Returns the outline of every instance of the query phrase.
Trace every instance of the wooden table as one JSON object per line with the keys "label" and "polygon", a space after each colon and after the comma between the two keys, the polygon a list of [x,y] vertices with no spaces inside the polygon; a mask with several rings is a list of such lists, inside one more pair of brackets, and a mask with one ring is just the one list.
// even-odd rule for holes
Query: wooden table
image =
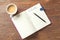
{"label": "wooden table", "polygon": [[18,7],[18,13],[19,13],[34,5],[37,3],[41,3],[41,4],[44,8],[47,15],[52,23],[52,24],[46,27],[32,35],[25,39],[23,40],[60,40],[60,0],[37,0],[39,1],[35,0],[0,0],[0,40],[22,40],[17,31],[10,18],[8,14],[7,15],[5,8],[6,10],[6,5],[10,3],[15,3]]}

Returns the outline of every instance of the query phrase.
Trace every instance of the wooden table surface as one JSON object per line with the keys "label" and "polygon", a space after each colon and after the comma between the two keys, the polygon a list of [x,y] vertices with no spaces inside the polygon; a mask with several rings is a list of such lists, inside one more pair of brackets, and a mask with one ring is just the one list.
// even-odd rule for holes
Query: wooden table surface
{"label": "wooden table surface", "polygon": [[19,34],[16,29],[11,20],[8,14],[7,15],[5,8],[6,10],[6,5],[10,3],[15,3],[17,5],[18,9],[18,13],[21,12],[34,5],[37,3],[41,3],[41,4],[44,8],[47,15],[52,23],[52,24],[46,27],[41,30],[30,36],[23,40],[60,40],[60,0],[37,0],[39,1],[35,0],[0,0],[0,40],[22,40],[20,36],[19,35]]}

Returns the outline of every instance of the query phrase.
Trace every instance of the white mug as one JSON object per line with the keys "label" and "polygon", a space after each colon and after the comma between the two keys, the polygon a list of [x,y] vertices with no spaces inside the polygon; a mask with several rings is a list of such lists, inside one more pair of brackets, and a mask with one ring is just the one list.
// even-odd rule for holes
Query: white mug
{"label": "white mug", "polygon": [[[13,14],[16,14],[17,11],[17,6],[13,3],[8,4],[6,8],[6,11],[8,14],[13,15]],[[11,10],[9,8],[11,8]],[[10,10],[10,11],[9,10]],[[11,10],[12,10],[12,11]],[[11,11],[11,12],[10,11]]]}

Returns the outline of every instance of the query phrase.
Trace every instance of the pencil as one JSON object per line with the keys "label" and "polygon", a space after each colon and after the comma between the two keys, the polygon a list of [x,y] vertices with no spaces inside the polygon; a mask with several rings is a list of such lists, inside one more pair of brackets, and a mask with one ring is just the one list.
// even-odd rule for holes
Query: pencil
{"label": "pencil", "polygon": [[35,15],[44,22],[46,23],[47,22],[35,13],[33,14]]}

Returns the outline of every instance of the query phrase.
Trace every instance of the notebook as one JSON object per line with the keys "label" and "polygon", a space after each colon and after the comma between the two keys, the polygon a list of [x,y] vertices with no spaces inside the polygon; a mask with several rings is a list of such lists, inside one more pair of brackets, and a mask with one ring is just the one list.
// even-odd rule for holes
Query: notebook
{"label": "notebook", "polygon": [[[22,12],[18,14],[13,17],[10,17],[12,21],[20,35],[22,39],[23,39],[29,36],[43,28],[50,24],[51,24],[51,23],[43,9],[43,8],[40,3],[37,3],[37,4],[33,6]],[[11,14],[10,16],[12,16]]]}

